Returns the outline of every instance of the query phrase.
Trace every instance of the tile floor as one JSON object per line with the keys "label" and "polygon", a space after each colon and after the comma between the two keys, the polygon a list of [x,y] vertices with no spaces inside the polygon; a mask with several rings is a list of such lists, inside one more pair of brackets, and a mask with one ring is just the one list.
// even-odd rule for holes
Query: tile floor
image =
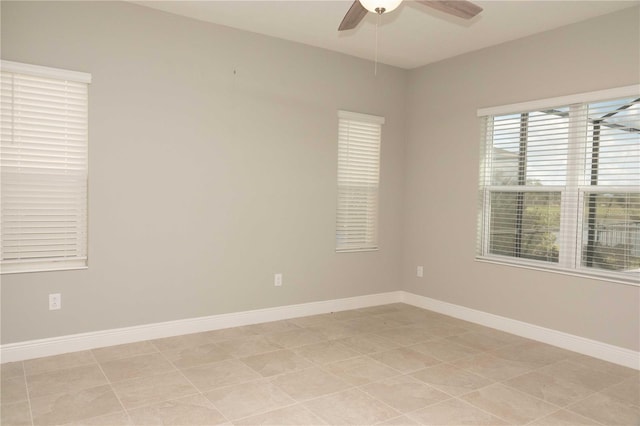
{"label": "tile floor", "polygon": [[261,424],[284,425],[375,425],[640,425],[640,372],[491,329],[403,304],[395,304],[142,342],[1,365],[1,425],[210,425],[221,424],[246,425]]}

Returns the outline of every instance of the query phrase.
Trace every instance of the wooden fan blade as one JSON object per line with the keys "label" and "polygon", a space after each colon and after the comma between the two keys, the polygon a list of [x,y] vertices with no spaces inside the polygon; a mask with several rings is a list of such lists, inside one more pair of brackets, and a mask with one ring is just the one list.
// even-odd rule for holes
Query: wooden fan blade
{"label": "wooden fan blade", "polygon": [[465,19],[470,19],[480,13],[483,9],[479,6],[469,1],[463,0],[418,0],[418,2],[443,12]]}
{"label": "wooden fan blade", "polygon": [[352,29],[356,27],[360,22],[364,18],[368,11],[360,4],[359,0],[355,0],[346,14],[343,19],[338,29],[340,31]]}

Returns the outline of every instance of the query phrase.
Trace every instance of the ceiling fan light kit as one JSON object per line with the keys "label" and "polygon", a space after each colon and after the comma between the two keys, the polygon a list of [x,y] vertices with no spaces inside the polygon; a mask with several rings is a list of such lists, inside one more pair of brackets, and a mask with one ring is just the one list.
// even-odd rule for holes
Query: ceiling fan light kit
{"label": "ceiling fan light kit", "polygon": [[373,13],[381,14],[390,12],[394,10],[401,4],[402,0],[360,0],[360,2],[364,8]]}

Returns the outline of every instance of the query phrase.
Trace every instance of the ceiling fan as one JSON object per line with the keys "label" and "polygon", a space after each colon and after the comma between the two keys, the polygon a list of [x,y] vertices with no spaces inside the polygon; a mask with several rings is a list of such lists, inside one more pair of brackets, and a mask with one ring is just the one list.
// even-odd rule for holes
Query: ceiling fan
{"label": "ceiling fan", "polygon": [[[355,0],[341,22],[338,30],[342,31],[355,28],[365,16],[369,12],[377,13],[379,15],[390,12],[399,6],[402,0]],[[463,0],[417,0],[417,2],[449,14],[466,19],[471,19],[484,9],[469,1]]]}

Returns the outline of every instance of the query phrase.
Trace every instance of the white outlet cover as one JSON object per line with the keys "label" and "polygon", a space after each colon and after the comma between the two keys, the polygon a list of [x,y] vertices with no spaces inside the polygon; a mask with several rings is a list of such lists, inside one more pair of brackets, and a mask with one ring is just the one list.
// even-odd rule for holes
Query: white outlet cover
{"label": "white outlet cover", "polygon": [[424,274],[424,270],[423,266],[418,266],[417,269],[416,273],[417,277],[421,277],[422,278]]}
{"label": "white outlet cover", "polygon": [[55,294],[49,294],[49,310],[57,310],[61,309],[61,294],[57,293]]}

